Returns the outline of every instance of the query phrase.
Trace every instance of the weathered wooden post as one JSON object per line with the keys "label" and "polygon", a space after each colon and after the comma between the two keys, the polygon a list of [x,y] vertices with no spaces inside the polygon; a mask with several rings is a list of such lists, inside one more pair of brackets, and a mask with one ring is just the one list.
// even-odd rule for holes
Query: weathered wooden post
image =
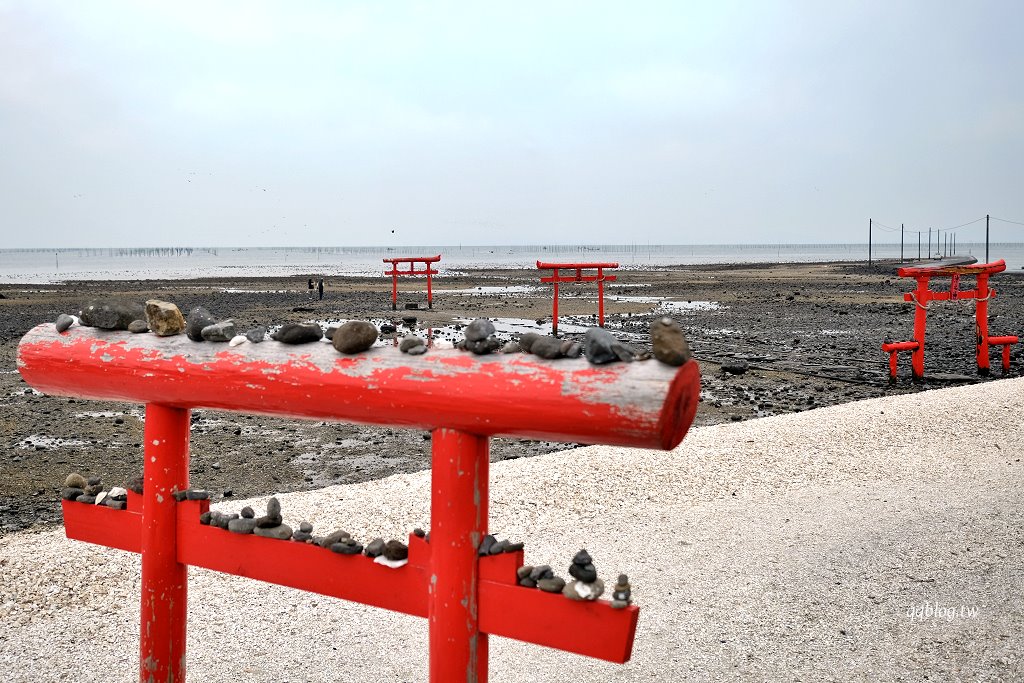
{"label": "weathered wooden post", "polygon": [[[478,547],[487,530],[489,437],[503,435],[561,441],[669,449],[679,444],[694,419],[700,388],[698,365],[692,359],[677,368],[654,361],[592,365],[584,359],[545,360],[526,354],[479,356],[453,350],[410,356],[390,346],[342,357],[326,342],[294,347],[272,342],[237,346],[78,327],[59,334],[50,323],[33,328],[19,344],[18,369],[30,385],[49,394],[146,404],[143,496],[129,493],[126,511],[66,500],[62,504],[68,537],[142,554],[142,633],[140,641],[140,681],[184,682],[188,566],[197,566],[428,618],[430,675],[432,683],[487,681],[488,636],[503,636],[615,662],[629,660],[639,611],[636,605],[614,610],[607,601],[580,602],[518,585],[516,571],[523,563],[523,550],[479,558]],[[320,420],[340,420],[432,431],[431,541],[410,535],[408,565],[393,570],[361,555],[340,555],[313,545],[231,533],[199,523],[209,500],[175,500],[174,492],[188,486],[188,409],[197,407]]]}

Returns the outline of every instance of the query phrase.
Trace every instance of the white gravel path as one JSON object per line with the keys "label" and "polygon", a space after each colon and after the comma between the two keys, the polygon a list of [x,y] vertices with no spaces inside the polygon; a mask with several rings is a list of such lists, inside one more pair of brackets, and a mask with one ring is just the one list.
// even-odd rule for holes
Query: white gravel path
{"label": "white gravel path", "polygon": [[[674,453],[593,446],[493,465],[491,527],[501,537],[525,540],[528,564],[551,563],[563,576],[574,552],[585,545],[606,581],[628,571],[641,612],[633,660],[620,666],[496,638],[491,640],[491,682],[617,681],[1024,680],[1024,533],[1021,407],[1024,403],[1024,378],[865,401],[754,421],[694,429]],[[194,569],[190,572],[189,681],[426,681],[426,622],[292,590]],[[137,681],[139,562],[137,556],[66,540],[60,529],[0,538],[0,681]],[[341,526],[360,538],[399,536],[428,523],[429,471],[359,484],[280,496],[286,521],[311,520],[319,533]],[[215,505],[233,511],[264,499]],[[912,610],[930,606],[935,614],[918,616]]]}

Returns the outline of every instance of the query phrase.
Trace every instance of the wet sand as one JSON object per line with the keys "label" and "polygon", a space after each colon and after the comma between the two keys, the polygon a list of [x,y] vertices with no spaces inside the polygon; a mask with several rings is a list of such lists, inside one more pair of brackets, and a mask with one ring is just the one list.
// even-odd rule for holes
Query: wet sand
{"label": "wet sand", "polygon": [[[911,284],[896,279],[891,268],[868,269],[862,264],[684,266],[616,271],[618,281],[606,289],[606,328],[641,351],[648,345],[647,327],[654,318],[669,314],[683,325],[702,370],[702,400],[695,424],[706,425],[745,420],[867,398],[990,379],[975,374],[973,302],[934,305],[930,313],[926,368],[931,378],[923,387],[910,384],[908,359],[902,359],[898,386],[888,386],[886,357],[878,348],[883,340],[910,339],[914,305],[901,299]],[[120,484],[142,468],[142,407],[134,405],[39,396],[20,380],[15,363],[17,343],[27,330],[62,313],[74,313],[92,297],[165,298],[186,311],[201,304],[221,318],[233,317],[241,327],[313,320],[329,324],[352,318],[369,319],[440,339],[458,338],[457,325],[480,315],[496,319],[501,337],[514,340],[521,331],[550,332],[552,292],[539,284],[537,270],[466,270],[436,278],[433,310],[426,310],[425,282],[416,280],[401,282],[398,312],[391,309],[389,278],[327,278],[324,301],[309,300],[305,274],[287,278],[230,278],[152,281],[73,282],[61,285],[0,284],[0,463],[0,534],[59,522],[58,490],[68,471],[100,475],[108,486]],[[191,475],[193,484],[213,490],[218,498],[242,498],[371,480],[429,468],[429,433],[376,427],[276,419],[197,409],[193,416]],[[1024,330],[1024,277],[1005,273],[992,280],[1000,295],[990,305],[992,333],[1011,334]],[[563,284],[559,301],[561,334],[576,338],[597,319],[596,286]],[[502,461],[565,449],[566,444],[510,439],[492,439],[492,461]],[[721,365],[746,360],[750,369],[743,375],[724,374]],[[1010,376],[1018,375],[1016,352]],[[403,310],[406,303],[420,306],[420,310]]]}

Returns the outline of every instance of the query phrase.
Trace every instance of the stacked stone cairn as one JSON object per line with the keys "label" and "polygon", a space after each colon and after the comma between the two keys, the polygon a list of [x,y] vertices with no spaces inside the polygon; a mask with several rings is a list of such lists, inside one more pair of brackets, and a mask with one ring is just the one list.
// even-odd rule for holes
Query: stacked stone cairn
{"label": "stacked stone cairn", "polygon": [[101,478],[97,476],[93,476],[87,479],[77,472],[73,472],[68,475],[60,492],[61,500],[73,501],[88,504],[103,505],[118,510],[124,510],[127,506],[127,490],[122,487],[111,487],[109,491],[104,490]]}
{"label": "stacked stone cairn", "polygon": [[616,583],[612,590],[612,596],[611,607],[618,609],[622,609],[631,604],[631,587],[626,574],[620,574]]}
{"label": "stacked stone cairn", "polygon": [[581,549],[574,557],[568,571],[574,579],[566,584],[562,591],[563,595],[574,600],[585,600],[590,601],[595,600],[604,592],[604,582],[598,577],[590,555],[585,549]]}

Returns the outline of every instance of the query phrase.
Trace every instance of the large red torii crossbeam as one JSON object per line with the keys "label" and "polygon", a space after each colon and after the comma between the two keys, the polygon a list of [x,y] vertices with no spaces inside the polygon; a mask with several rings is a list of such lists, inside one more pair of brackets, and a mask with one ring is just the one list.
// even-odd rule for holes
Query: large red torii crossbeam
{"label": "large red torii crossbeam", "polygon": [[[487,681],[487,635],[499,635],[616,662],[629,660],[639,611],[634,605],[618,611],[605,601],[579,602],[516,584],[516,569],[523,564],[523,551],[480,558],[477,550],[488,524],[489,437],[498,435],[667,449],[678,445],[694,419],[700,388],[698,365],[692,360],[677,368],[654,362],[593,366],[583,359],[544,360],[527,354],[478,356],[452,350],[411,357],[387,346],[354,356],[339,356],[328,343],[293,347],[273,342],[239,347],[77,327],[58,334],[50,323],[32,329],[19,345],[18,368],[29,385],[51,394],[146,404],[143,495],[130,494],[126,511],[74,502],[63,502],[67,537],[142,554],[140,680],[184,683],[188,564],[426,617],[429,621],[430,680],[434,683]],[[190,408],[197,407],[315,419],[332,419],[430,430],[432,434],[431,541],[409,537],[409,565],[391,570],[361,556],[345,556],[305,544],[234,534],[198,523],[209,501],[176,501],[173,493],[188,488]]]}
{"label": "large red torii crossbeam", "polygon": [[[897,270],[897,276],[905,278],[914,278],[917,286],[913,292],[904,293],[904,301],[915,302],[914,339],[910,341],[882,343],[882,351],[889,353],[890,382],[895,382],[897,373],[897,356],[900,351],[912,351],[912,376],[914,381],[921,381],[924,377],[925,336],[928,306],[931,301],[975,300],[976,336],[976,361],[979,375],[987,375],[990,369],[989,346],[1002,346],[1002,371],[1007,372],[1010,364],[1010,346],[1018,342],[1018,336],[990,336],[988,324],[988,300],[996,296],[996,291],[988,286],[989,277],[1006,269],[1005,261],[1001,259],[987,264],[965,263],[938,263],[930,265],[902,267]],[[950,277],[950,288],[944,291],[931,290],[928,283],[932,277]],[[973,290],[960,290],[960,276],[975,276],[976,286]]]}
{"label": "large red torii crossbeam", "polygon": [[[604,307],[603,298],[605,282],[612,282],[616,280],[616,275],[605,275],[603,270],[617,268],[619,263],[546,263],[538,260],[536,265],[539,270],[552,270],[552,276],[542,276],[540,280],[543,283],[553,283],[553,294],[552,333],[557,336],[559,283],[598,282],[598,324],[603,328],[604,316]],[[559,270],[575,271],[575,275],[560,275]],[[583,270],[597,270],[596,275],[584,275]]]}
{"label": "large red torii crossbeam", "polygon": [[[384,258],[382,262],[391,264],[391,271],[385,271],[385,275],[391,275],[393,280],[392,302],[393,310],[397,310],[398,276],[404,276],[427,275],[427,294],[428,308],[432,308],[432,283],[431,276],[439,272],[433,269],[433,264],[441,261],[441,254],[431,257],[404,257]],[[399,270],[399,264],[408,264],[408,270]],[[423,270],[417,270],[415,265],[421,263],[425,266]]]}

